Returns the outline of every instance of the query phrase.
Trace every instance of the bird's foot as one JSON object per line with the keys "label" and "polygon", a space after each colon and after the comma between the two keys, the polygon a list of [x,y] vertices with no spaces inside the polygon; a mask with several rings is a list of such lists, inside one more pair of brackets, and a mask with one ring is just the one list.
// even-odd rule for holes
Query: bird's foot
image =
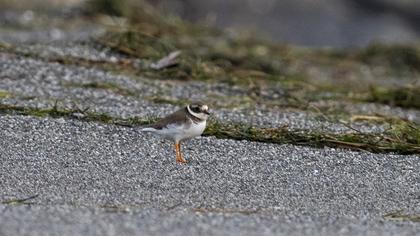
{"label": "bird's foot", "polygon": [[176,161],[176,163],[186,164],[187,163],[186,159],[181,156],[177,156]]}

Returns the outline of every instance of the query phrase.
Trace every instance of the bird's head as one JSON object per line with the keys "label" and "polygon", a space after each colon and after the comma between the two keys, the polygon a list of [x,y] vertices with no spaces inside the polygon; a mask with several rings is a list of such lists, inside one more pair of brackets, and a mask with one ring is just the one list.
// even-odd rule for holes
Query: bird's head
{"label": "bird's head", "polygon": [[207,120],[210,114],[208,106],[202,103],[198,102],[194,103],[192,103],[187,106],[187,109],[190,114],[202,120]]}

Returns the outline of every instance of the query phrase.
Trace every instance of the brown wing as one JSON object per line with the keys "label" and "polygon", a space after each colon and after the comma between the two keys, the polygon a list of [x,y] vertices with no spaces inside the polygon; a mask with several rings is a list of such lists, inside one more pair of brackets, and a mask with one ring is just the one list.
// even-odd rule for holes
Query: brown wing
{"label": "brown wing", "polygon": [[186,110],[187,109],[183,108],[179,110],[159,120],[154,124],[150,126],[151,128],[160,129],[164,128],[165,127],[169,124],[179,124],[188,122],[188,119],[186,114]]}

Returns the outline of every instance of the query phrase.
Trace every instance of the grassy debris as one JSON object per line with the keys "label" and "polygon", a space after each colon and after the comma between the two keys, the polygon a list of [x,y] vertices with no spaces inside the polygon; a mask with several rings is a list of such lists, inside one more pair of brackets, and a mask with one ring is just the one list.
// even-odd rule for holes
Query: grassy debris
{"label": "grassy debris", "polygon": [[[98,208],[103,209],[105,213],[130,213],[130,208],[133,208],[133,206],[125,205],[111,205],[105,204],[103,205],[99,205]],[[137,205],[136,207],[138,207]]]}
{"label": "grassy debris", "polygon": [[11,94],[10,93],[6,91],[1,91],[0,89],[0,98],[7,98],[11,96]]}
{"label": "grassy debris", "polygon": [[393,212],[383,215],[384,219],[396,221],[405,221],[420,222],[420,215],[410,214],[408,214],[404,213],[404,210],[400,210],[400,211]]}
{"label": "grassy debris", "polygon": [[88,110],[82,110],[78,108],[72,109],[59,109],[57,105],[51,108],[47,108],[43,109],[37,108],[23,107],[10,105],[0,104],[0,114],[13,115],[23,115],[39,117],[65,118],[72,119],[76,119],[82,121],[87,121],[98,122],[108,124],[112,124],[125,126],[140,125],[145,125],[150,123],[156,120],[156,118],[140,118],[136,117],[125,119],[118,118],[110,116],[104,113],[100,113],[88,112]]}
{"label": "grassy debris", "polygon": [[34,199],[38,197],[38,195],[34,195],[26,198],[16,198],[2,201],[1,203],[3,204],[14,205],[27,205],[34,204],[31,202],[27,202]]}
{"label": "grassy debris", "polygon": [[406,86],[402,87],[387,88],[383,87],[371,87],[370,91],[365,101],[372,102],[381,103],[393,106],[396,106],[408,108],[413,108],[420,109],[420,86]]}
{"label": "grassy debris", "polygon": [[[117,51],[152,63],[174,51],[181,50],[178,67],[159,70],[150,70],[147,66],[141,68],[142,72],[153,78],[196,79],[203,80],[214,79],[228,81],[253,78],[258,79],[273,79],[273,75],[284,76],[290,75],[285,70],[288,53],[288,47],[246,37],[237,38],[223,33],[217,30],[191,24],[183,21],[178,18],[169,16],[164,17],[149,5],[141,1],[124,0],[120,5],[126,7],[118,7],[111,11],[127,18],[130,26],[124,27],[109,28],[108,33],[104,36],[98,39],[98,42]],[[98,9],[103,13],[107,13],[102,8],[99,0],[91,1],[92,9]]]}
{"label": "grassy debris", "polygon": [[[111,31],[105,36],[99,39],[98,42],[125,54],[148,61],[140,71],[146,76],[150,78],[168,78],[182,80],[215,80],[232,83],[245,82],[249,80],[264,79],[268,81],[280,79],[293,74],[287,74],[284,68],[285,62],[280,58],[271,57],[268,52],[282,54],[284,48],[278,47],[269,49],[265,46],[245,40],[241,42],[222,38],[221,36],[213,36],[206,32],[202,34],[184,35],[168,35],[169,33],[159,32],[159,35],[150,35],[139,30],[128,30],[123,32],[115,31]],[[177,67],[167,68],[160,70],[152,70],[147,65],[152,63],[176,50],[182,51]]]}
{"label": "grassy debris", "polygon": [[290,130],[285,127],[271,128],[260,128],[242,124],[235,123],[227,124],[215,122],[209,124],[204,135],[214,136],[218,138],[227,139],[247,140],[251,141],[272,143],[302,145],[317,147],[321,147],[325,146],[346,148],[356,150],[365,150],[376,153],[382,153],[393,152],[401,154],[407,154],[420,153],[420,126],[407,121],[399,120],[394,122],[392,128],[381,134],[376,134],[356,132],[351,133],[339,134],[327,133],[322,131]]}
{"label": "grassy debris", "polygon": [[356,58],[368,64],[372,65],[388,67],[393,68],[398,71],[405,70],[412,70],[420,72],[420,47],[417,45],[390,45],[375,43],[362,50],[356,54]]}
{"label": "grassy debris", "polygon": [[[329,133],[322,131],[294,130],[290,130],[285,127],[269,128],[254,127],[246,124],[236,123],[223,123],[216,121],[210,121],[204,133],[205,136],[214,136],[221,139],[227,139],[244,140],[269,143],[289,144],[310,146],[315,147],[324,147],[324,146],[345,148],[355,150],[364,150],[377,153],[420,154],[420,126],[407,121],[393,119],[388,122],[392,125],[390,129],[381,134],[376,134],[356,132],[343,134]],[[43,117],[47,116],[56,118],[61,117],[72,119],[77,119],[83,121],[89,121],[133,127],[137,126],[150,124],[156,121],[157,117],[150,117],[146,118],[136,117],[125,119],[114,117],[101,113],[92,113],[78,109],[70,110],[61,110],[55,107],[48,109],[25,108],[8,105],[0,105],[0,113],[5,114],[38,116]]]}

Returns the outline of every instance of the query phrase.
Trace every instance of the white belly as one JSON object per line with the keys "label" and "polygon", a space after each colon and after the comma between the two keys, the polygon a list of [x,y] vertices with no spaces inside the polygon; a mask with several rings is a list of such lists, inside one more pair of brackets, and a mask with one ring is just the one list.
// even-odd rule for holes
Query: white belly
{"label": "white belly", "polygon": [[175,125],[171,125],[158,131],[158,134],[163,136],[176,142],[178,142],[182,140],[188,139],[199,136],[202,134],[205,129],[206,125],[206,121],[204,121],[196,124],[194,123],[190,125],[181,125],[183,126]]}

